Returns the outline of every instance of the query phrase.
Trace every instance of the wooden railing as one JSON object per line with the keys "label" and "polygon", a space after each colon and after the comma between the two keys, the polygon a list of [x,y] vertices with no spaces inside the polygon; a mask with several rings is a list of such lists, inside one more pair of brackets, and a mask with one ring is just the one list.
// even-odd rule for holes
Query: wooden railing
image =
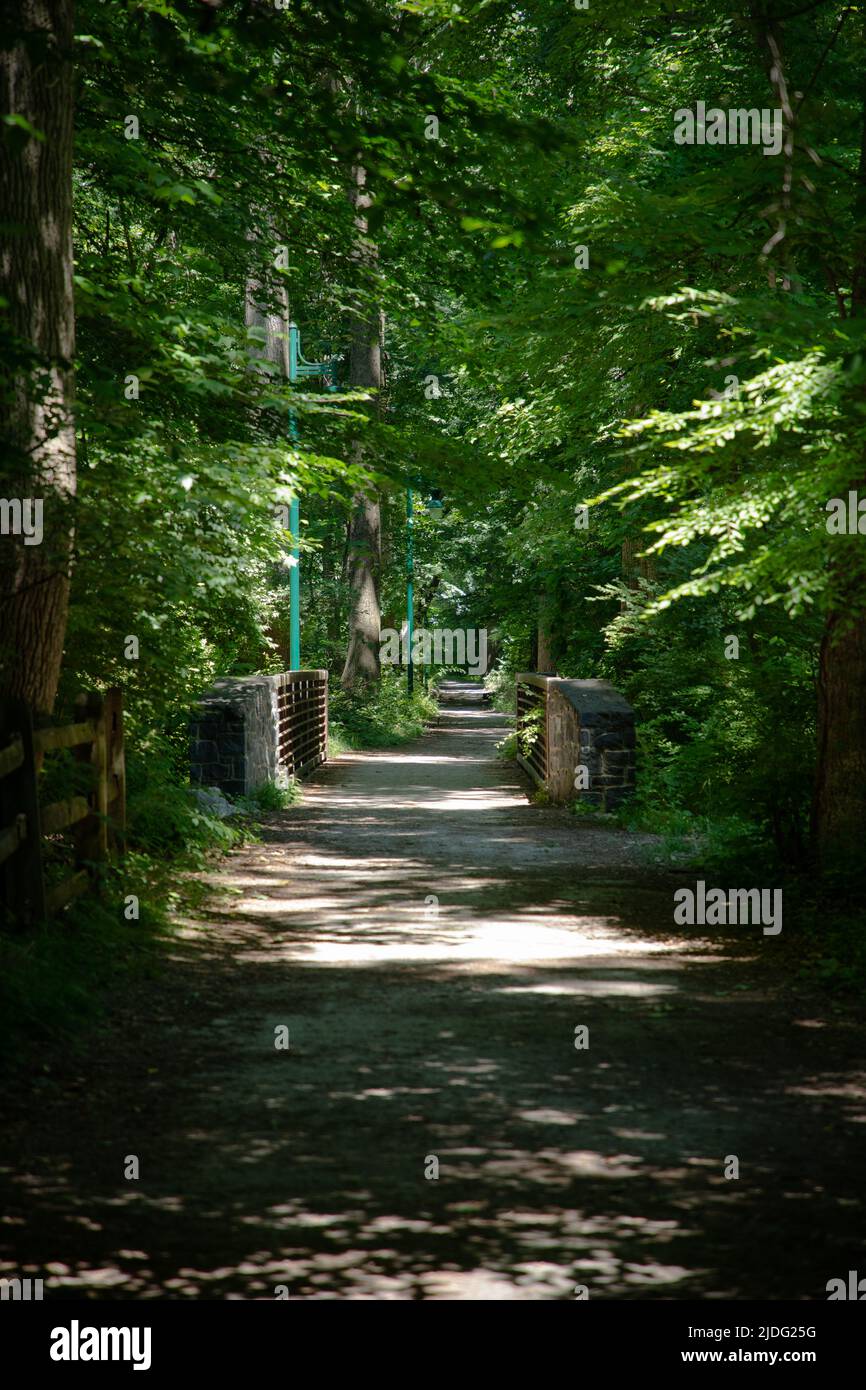
{"label": "wooden railing", "polygon": [[516,679],[517,713],[517,761],[538,783],[545,783],[549,772],[547,711],[547,678],[530,673],[519,673]]}
{"label": "wooden railing", "polygon": [[301,778],[326,760],[328,732],[328,671],[318,670],[287,671],[282,677],[278,697],[278,729],[279,761],[291,776]]}
{"label": "wooden railing", "polygon": [[[74,722],[34,729],[30,710],[22,700],[0,699],[0,915],[7,924],[29,926],[48,918],[98,881],[100,868],[123,837],[125,826],[125,779],[121,690],[114,689],[103,695],[83,695],[77,700]],[[66,749],[72,750],[74,762],[88,767],[90,785],[85,794],[73,794],[40,807],[38,779],[47,755]],[[72,869],[64,878],[46,885],[45,866],[45,841],[62,869]],[[61,839],[68,831],[72,842],[70,846]]]}

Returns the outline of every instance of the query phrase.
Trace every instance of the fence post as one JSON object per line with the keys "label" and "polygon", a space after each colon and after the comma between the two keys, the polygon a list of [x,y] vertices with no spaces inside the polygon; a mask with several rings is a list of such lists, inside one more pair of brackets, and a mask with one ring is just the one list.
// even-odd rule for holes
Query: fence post
{"label": "fence post", "polygon": [[112,850],[123,850],[126,830],[126,792],[122,689],[115,687],[105,693],[103,708],[104,731],[106,746],[106,761],[108,828],[108,841]]}
{"label": "fence post", "polygon": [[74,832],[76,860],[80,864],[104,865],[108,855],[108,819],[107,739],[103,715],[104,699],[99,693],[80,694],[76,700],[76,721],[96,720],[97,730],[92,743],[87,743],[77,746],[74,751],[76,760],[91,764],[94,768],[95,786],[89,797],[92,813],[80,822]]}
{"label": "fence post", "polygon": [[0,866],[0,903],[5,909],[6,917],[13,925],[22,927],[42,921],[45,916],[45,895],[41,847],[41,835],[31,713],[25,701],[10,698],[0,700],[0,746],[6,746],[15,734],[21,737],[24,757],[20,765],[0,779],[0,829],[19,823],[23,832],[18,848]]}

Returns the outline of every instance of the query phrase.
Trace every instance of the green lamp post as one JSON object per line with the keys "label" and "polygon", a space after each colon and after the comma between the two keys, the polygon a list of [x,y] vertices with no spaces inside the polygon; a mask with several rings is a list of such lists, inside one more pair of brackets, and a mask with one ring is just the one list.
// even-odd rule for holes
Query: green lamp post
{"label": "green lamp post", "polygon": [[414,688],[413,642],[414,638],[414,533],[413,491],[409,487],[407,494],[407,623],[408,662],[407,667],[407,694],[412,695]]}
{"label": "green lamp post", "polygon": [[[290,670],[300,670],[300,506],[299,499],[296,495],[290,502],[289,526],[293,539],[290,573]],[[289,322],[289,381],[294,382],[300,379],[321,376],[328,378],[328,390],[336,390],[336,357],[324,362],[308,362],[301,353],[300,331],[296,324]],[[290,412],[290,437],[295,441],[298,437],[298,430],[294,412]]]}

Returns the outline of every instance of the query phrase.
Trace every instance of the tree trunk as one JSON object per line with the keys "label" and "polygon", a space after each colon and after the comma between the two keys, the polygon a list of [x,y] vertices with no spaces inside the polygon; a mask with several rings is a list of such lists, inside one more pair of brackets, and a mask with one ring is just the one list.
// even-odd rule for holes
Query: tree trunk
{"label": "tree trunk", "polygon": [[264,341],[257,356],[276,365],[283,377],[288,378],[290,372],[288,335],[289,331],[288,292],[284,286],[280,286],[278,296],[281,311],[275,312],[266,302],[262,287],[257,278],[251,276],[247,279],[244,316],[246,329],[263,329]]}
{"label": "tree trunk", "polygon": [[552,642],[548,628],[549,618],[549,594],[543,590],[539,597],[536,643],[536,653],[537,663],[534,668],[538,673],[547,674],[555,672],[556,668],[552,650]]}
{"label": "tree trunk", "polygon": [[[340,558],[337,553],[340,537],[332,531],[329,525],[324,536],[322,546],[322,571],[327,615],[325,630],[329,643],[339,644],[342,630],[341,606],[339,596],[338,571],[337,566]],[[345,574],[345,557],[339,572]]]}
{"label": "tree trunk", "polygon": [[818,751],[813,814],[813,830],[819,861],[823,867],[845,866],[857,861],[862,866],[866,836],[866,650],[866,621],[859,619],[844,626],[838,614],[829,614],[821,647],[818,683]]}
{"label": "tree trunk", "polygon": [[537,670],[539,674],[555,674],[556,668],[552,655],[549,636],[543,627],[539,625],[537,637]]}
{"label": "tree trunk", "polygon": [[[0,325],[0,497],[4,502],[0,540],[0,692],[22,698],[38,710],[49,711],[55,700],[66,629],[71,551],[71,501],[75,491],[76,465],[73,402],[74,315],[72,277],[72,167],[73,99],[71,56],[73,28],[73,0],[21,0],[18,6],[19,33],[26,35],[0,51],[0,116],[22,116],[44,138],[33,138],[20,127],[10,126],[0,147],[0,294],[7,302]],[[26,509],[31,522],[27,536],[14,519]],[[34,525],[41,506],[41,527]]]}
{"label": "tree trunk", "polygon": [[381,674],[379,657],[381,625],[379,593],[381,568],[381,528],[379,500],[359,492],[354,498],[347,572],[350,594],[349,644],[341,681],[343,689],[352,689],[361,684],[369,685],[378,681]]}
{"label": "tree trunk", "polygon": [[623,578],[631,589],[638,590],[640,577],[653,583],[657,578],[655,558],[653,555],[643,555],[639,553],[650,542],[634,537],[629,536],[623,539],[621,546],[621,569]]}
{"label": "tree trunk", "polygon": [[[367,490],[354,494],[347,561],[350,601],[348,649],[340,684],[348,690],[380,680],[380,646],[381,514],[378,496]],[[349,386],[380,392],[382,382],[383,315],[360,304],[352,317],[349,368]],[[375,265],[376,250],[368,238],[365,211],[371,201],[365,190],[366,176],[363,167],[353,169],[352,199],[357,233],[356,258],[362,268],[368,271]],[[353,462],[359,466],[363,461],[363,445],[358,438],[353,444]]]}
{"label": "tree trunk", "polygon": [[[827,617],[821,646],[818,679],[818,739],[816,776],[812,812],[812,835],[820,866],[850,863],[855,855],[862,861],[866,828],[866,619],[846,619],[846,611],[856,613],[861,603],[860,594],[852,594],[850,606],[845,600],[845,581],[836,564],[837,599]],[[866,310],[866,100],[861,107],[861,124],[858,191],[855,203],[855,235],[853,250],[851,317],[862,318]],[[851,485],[863,494],[866,478],[854,478]]]}

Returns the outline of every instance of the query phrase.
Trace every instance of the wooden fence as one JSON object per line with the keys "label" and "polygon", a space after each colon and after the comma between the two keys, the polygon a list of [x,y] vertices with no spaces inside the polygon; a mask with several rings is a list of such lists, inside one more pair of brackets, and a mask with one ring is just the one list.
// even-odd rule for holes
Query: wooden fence
{"label": "wooden fence", "polygon": [[[34,925],[51,916],[98,881],[101,868],[122,839],[125,829],[125,779],[121,690],[115,688],[104,695],[90,694],[78,698],[73,722],[34,729],[29,708],[20,700],[0,699],[0,912],[5,923],[20,926]],[[90,785],[85,794],[74,794],[40,807],[38,779],[47,754],[71,749],[74,762],[88,767]],[[45,882],[46,845],[50,846],[64,876],[57,881]],[[71,847],[59,838],[70,831]]]}

